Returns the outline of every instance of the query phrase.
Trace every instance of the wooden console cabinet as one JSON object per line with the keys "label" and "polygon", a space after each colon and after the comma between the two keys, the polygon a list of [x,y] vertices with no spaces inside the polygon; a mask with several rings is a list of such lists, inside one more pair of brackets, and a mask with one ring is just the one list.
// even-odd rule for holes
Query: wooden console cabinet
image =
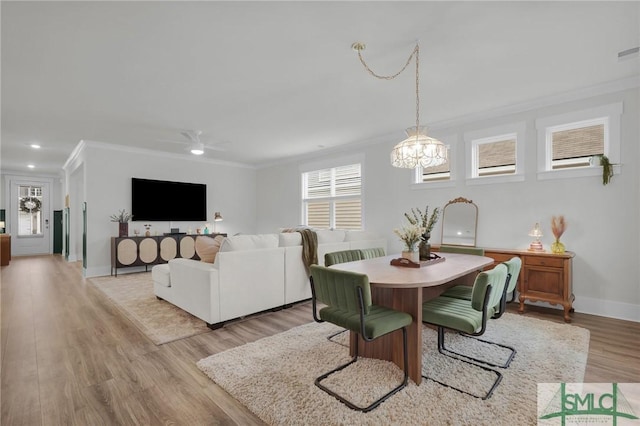
{"label": "wooden console cabinet", "polygon": [[524,312],[524,304],[525,300],[546,302],[555,305],[563,305],[565,322],[571,322],[572,304],[575,298],[572,288],[572,260],[575,254],[571,252],[566,252],[562,254],[555,254],[548,252],[535,252],[526,250],[492,249],[485,249],[485,256],[493,258],[496,264],[508,260],[514,256],[522,258],[522,267],[517,286],[520,304],[519,313]]}
{"label": "wooden console cabinet", "polygon": [[[117,276],[117,269],[120,268],[138,266],[145,266],[145,271],[149,265],[165,263],[174,258],[186,258],[199,260],[200,259],[195,250],[195,239],[200,235],[174,234],[159,236],[111,237],[111,274]],[[226,236],[227,234],[219,233],[214,234],[204,234],[203,236],[210,237],[214,237],[218,235]]]}
{"label": "wooden console cabinet", "polygon": [[11,258],[11,238],[10,234],[0,234],[0,266],[5,266],[9,265]]}

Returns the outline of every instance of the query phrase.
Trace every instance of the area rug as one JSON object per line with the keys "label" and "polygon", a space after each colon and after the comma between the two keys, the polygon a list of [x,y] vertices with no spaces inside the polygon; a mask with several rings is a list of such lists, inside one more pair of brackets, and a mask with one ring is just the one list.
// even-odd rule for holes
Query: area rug
{"label": "area rug", "polygon": [[[309,323],[269,337],[204,358],[196,364],[202,371],[266,423],[272,425],[436,425],[451,424],[532,425],[537,423],[537,383],[583,382],[589,343],[589,331],[579,327],[546,321],[507,312],[501,319],[491,320],[484,338],[514,346],[518,351],[509,369],[500,369],[504,378],[490,399],[483,401],[425,379],[419,387],[413,382],[369,413],[354,412],[314,385],[314,379],[349,359],[348,348],[326,339],[337,327],[327,323]],[[346,395],[357,404],[365,404],[383,394],[402,379],[402,371],[391,362],[362,358],[323,383],[333,390]],[[487,392],[491,384],[490,378],[476,368],[437,353],[436,332],[430,328],[423,327],[423,373],[453,384],[473,393]],[[476,355],[489,355],[495,350],[475,340],[447,332],[447,345],[454,349],[469,351]]]}
{"label": "area rug", "polygon": [[157,345],[166,343],[210,331],[205,322],[199,319],[166,301],[157,299],[153,291],[153,284],[150,272],[123,275],[91,278],[87,280],[108,297],[123,314],[141,331],[152,341]]}

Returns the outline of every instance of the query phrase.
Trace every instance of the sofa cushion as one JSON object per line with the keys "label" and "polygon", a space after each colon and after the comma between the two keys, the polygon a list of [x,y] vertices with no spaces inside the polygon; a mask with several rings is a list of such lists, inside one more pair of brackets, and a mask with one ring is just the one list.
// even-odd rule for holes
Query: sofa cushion
{"label": "sofa cushion", "polygon": [[295,231],[293,232],[285,232],[279,234],[279,247],[285,247],[298,246],[302,245],[302,237],[300,232]]}
{"label": "sofa cushion", "polygon": [[238,235],[225,238],[220,248],[220,252],[225,252],[243,250],[251,250],[269,248],[278,248],[279,239],[277,234],[258,234],[256,235]]}
{"label": "sofa cushion", "polygon": [[152,271],[152,278],[153,282],[161,285],[167,287],[171,287],[170,276],[170,269],[168,264],[162,264],[153,266]]}
{"label": "sofa cushion", "polygon": [[318,244],[331,243],[343,242],[345,239],[346,231],[338,230],[316,230]]}
{"label": "sofa cushion", "polygon": [[209,263],[214,263],[217,254],[225,237],[218,235],[213,238],[205,236],[198,236],[195,241],[195,250],[199,257],[201,261]]}

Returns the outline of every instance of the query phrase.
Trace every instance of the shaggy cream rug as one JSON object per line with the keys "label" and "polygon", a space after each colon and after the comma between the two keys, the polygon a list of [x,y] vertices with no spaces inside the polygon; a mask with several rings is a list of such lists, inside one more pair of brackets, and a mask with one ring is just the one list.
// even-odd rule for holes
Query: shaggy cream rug
{"label": "shaggy cream rug", "polygon": [[[203,372],[264,421],[272,425],[419,425],[465,424],[470,425],[532,425],[537,423],[537,383],[583,382],[589,343],[589,331],[575,326],[550,322],[507,312],[502,318],[490,321],[485,338],[517,347],[518,351],[509,369],[499,369],[505,376],[491,398],[483,401],[425,379],[419,387],[413,382],[369,413],[354,412],[314,385],[314,379],[349,359],[348,348],[326,339],[337,328],[330,324],[309,323],[269,337],[204,358],[196,364]],[[322,383],[359,404],[364,404],[383,394],[402,379],[402,371],[390,362],[363,358]],[[484,393],[489,389],[492,378],[479,369],[437,353],[436,331],[423,327],[423,373],[475,393]],[[447,332],[447,345],[454,349],[467,351],[477,355],[490,355],[495,349],[475,340]]]}
{"label": "shaggy cream rug", "polygon": [[166,343],[210,331],[205,322],[199,319],[166,301],[157,299],[153,291],[153,284],[150,271],[123,275],[91,278],[87,280],[105,294],[126,317],[151,340],[157,345]]}

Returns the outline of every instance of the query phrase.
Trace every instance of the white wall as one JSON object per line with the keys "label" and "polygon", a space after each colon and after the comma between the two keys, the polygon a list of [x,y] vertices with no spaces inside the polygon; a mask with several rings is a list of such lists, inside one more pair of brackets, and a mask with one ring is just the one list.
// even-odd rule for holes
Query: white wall
{"label": "white wall", "polygon": [[[550,225],[551,216],[564,215],[569,226],[562,239],[568,250],[575,252],[573,281],[576,311],[640,321],[640,206],[638,165],[640,132],[639,119],[639,89],[634,89],[586,98],[528,110],[441,128],[431,132],[435,135],[458,135],[456,164],[457,178],[453,187],[421,186],[411,185],[411,171],[393,168],[389,162],[390,151],[394,144],[403,138],[402,132],[386,143],[373,143],[342,152],[317,157],[312,161],[327,160],[357,154],[363,154],[365,229],[381,233],[389,240],[389,252],[401,251],[401,243],[391,230],[403,223],[403,213],[414,207],[442,207],[450,200],[460,196],[473,200],[479,207],[477,246],[491,248],[509,248],[526,249],[531,241],[527,234],[535,222],[540,222],[544,235],[542,240],[547,250],[553,241]],[[536,118],[622,101],[625,105],[622,120],[622,174],[615,175],[609,185],[603,186],[600,176],[554,180],[536,180]],[[468,185],[465,181],[463,132],[522,121],[526,122],[525,159],[525,181],[486,185]],[[257,228],[259,232],[272,232],[278,228],[295,225],[301,221],[300,182],[300,166],[307,161],[298,161],[257,170],[258,211]],[[440,242],[440,221],[433,232],[432,244]],[[278,197],[268,196],[277,188]]]}
{"label": "white wall", "polygon": [[[232,235],[236,233],[255,233],[256,213],[256,176],[255,169],[236,165],[218,164],[203,160],[195,160],[186,156],[180,157],[140,150],[123,150],[114,146],[95,142],[82,142],[76,153],[80,166],[74,164],[73,169],[82,171],[67,175],[69,189],[82,195],[71,195],[71,210],[81,212],[80,206],[83,201],[87,202],[88,219],[86,276],[108,275],[110,271],[110,238],[118,235],[118,224],[110,222],[109,216],[123,209],[131,213],[131,177],[186,182],[207,184],[207,206],[208,222],[213,223],[213,213],[220,210],[225,220],[217,223],[217,231]],[[183,233],[189,229],[204,228],[204,222],[148,222],[152,224],[151,232],[160,235],[177,226]],[[74,213],[71,217],[71,241],[76,241],[75,252],[81,256],[82,216]],[[143,223],[130,221],[129,232],[132,236],[136,227],[144,232]]]}

